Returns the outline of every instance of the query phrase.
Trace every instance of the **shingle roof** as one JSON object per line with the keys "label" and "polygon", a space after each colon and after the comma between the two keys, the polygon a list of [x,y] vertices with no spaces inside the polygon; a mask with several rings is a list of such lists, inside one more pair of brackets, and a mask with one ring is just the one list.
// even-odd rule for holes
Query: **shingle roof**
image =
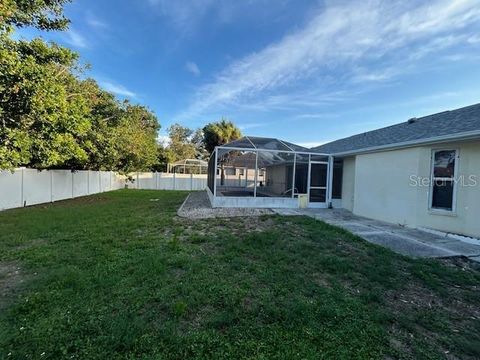
{"label": "shingle roof", "polygon": [[407,142],[420,141],[448,135],[459,134],[472,131],[480,131],[480,103],[458,109],[439,113],[419,118],[414,118],[399,124],[356,135],[335,141],[313,148],[312,150],[333,154],[338,153],[342,153],[355,152],[371,148],[400,144]]}

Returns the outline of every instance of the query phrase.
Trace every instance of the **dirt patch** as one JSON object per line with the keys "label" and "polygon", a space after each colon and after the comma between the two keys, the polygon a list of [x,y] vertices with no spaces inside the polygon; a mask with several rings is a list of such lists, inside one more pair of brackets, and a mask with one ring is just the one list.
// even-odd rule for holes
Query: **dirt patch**
{"label": "dirt patch", "polygon": [[[445,319],[452,323],[451,332],[458,333],[463,329],[472,327],[474,323],[480,321],[480,309],[470,302],[464,300],[464,291],[474,291],[480,297],[480,288],[467,288],[453,287],[449,288],[448,297],[444,297],[414,281],[401,289],[386,292],[384,298],[396,321],[392,325],[390,331],[391,335],[390,344],[393,348],[403,354],[413,354],[414,338],[420,338],[424,341],[433,345],[442,352],[447,359],[458,359],[447,347],[451,346],[440,339],[434,326],[441,326],[437,322],[437,317]],[[408,322],[407,328],[400,326],[401,321]],[[456,266],[450,262],[450,266]],[[473,358],[467,356],[466,359]]]}
{"label": "dirt patch", "polygon": [[161,233],[166,239],[175,235],[181,239],[185,239],[194,236],[201,237],[205,236],[209,237],[223,234],[226,230],[230,234],[244,234],[250,232],[261,232],[271,228],[275,225],[275,221],[273,218],[266,216],[258,216],[254,217],[246,217],[220,218],[198,219],[188,219],[178,217],[174,219],[175,223],[176,233],[168,229],[166,229]]}
{"label": "dirt patch", "polygon": [[480,271],[480,263],[478,262],[473,261],[468,258],[464,256],[460,256],[456,257],[452,257],[440,259],[437,260],[447,267],[453,267],[462,269],[464,271],[471,271],[473,270]]}
{"label": "dirt patch", "polygon": [[32,248],[39,247],[46,245],[48,243],[47,239],[41,238],[35,238],[37,239],[33,239],[27,242],[23,242],[23,243],[19,245],[14,248],[16,250],[23,250]]}
{"label": "dirt patch", "polygon": [[55,202],[55,204],[59,204],[58,205],[70,207],[78,205],[91,204],[96,205],[100,203],[103,203],[111,201],[111,199],[105,196],[100,195],[96,194],[97,195],[92,195],[74,198],[75,199],[68,199]]}
{"label": "dirt patch", "polygon": [[49,209],[53,205],[56,207],[63,207],[70,208],[75,207],[81,205],[96,205],[108,202],[112,200],[107,197],[99,195],[90,195],[86,196],[68,199],[60,200],[52,202],[33,205],[26,204],[28,208],[39,209]]}
{"label": "dirt patch", "polygon": [[23,278],[20,267],[14,263],[0,263],[0,310],[4,309],[13,297],[15,293],[23,282]]}

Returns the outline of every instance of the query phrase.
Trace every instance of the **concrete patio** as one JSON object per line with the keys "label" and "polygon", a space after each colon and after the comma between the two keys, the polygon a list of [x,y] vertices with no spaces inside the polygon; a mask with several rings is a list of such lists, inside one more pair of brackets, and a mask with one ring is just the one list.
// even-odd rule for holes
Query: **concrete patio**
{"label": "concrete patio", "polygon": [[345,229],[359,236],[372,243],[384,246],[398,253],[409,256],[416,257],[429,257],[434,258],[460,256],[465,256],[476,262],[480,262],[480,241],[472,239],[468,239],[462,240],[448,236],[428,232],[360,217],[352,214],[351,212],[341,209],[273,209],[277,214],[289,216],[302,215],[308,216]]}

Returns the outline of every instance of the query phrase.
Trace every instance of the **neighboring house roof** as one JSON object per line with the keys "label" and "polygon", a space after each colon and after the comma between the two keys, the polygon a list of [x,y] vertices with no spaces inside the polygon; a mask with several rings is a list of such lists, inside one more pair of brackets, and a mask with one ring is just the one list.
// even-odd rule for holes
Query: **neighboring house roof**
{"label": "neighboring house roof", "polygon": [[439,113],[419,118],[414,118],[402,123],[338,140],[313,148],[312,150],[330,154],[345,155],[365,152],[385,150],[391,148],[411,146],[418,144],[454,140],[464,138],[473,138],[480,137],[480,103],[458,109]]}

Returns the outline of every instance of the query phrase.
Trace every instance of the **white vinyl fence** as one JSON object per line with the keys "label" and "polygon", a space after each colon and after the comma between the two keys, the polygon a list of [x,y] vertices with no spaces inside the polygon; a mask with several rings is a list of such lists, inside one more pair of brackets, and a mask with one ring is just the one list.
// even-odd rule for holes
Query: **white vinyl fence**
{"label": "white vinyl fence", "polygon": [[0,171],[0,210],[15,208],[32,205],[51,202],[83,196],[120,189],[125,187],[137,189],[168,190],[204,190],[207,185],[207,175],[202,175],[154,173],[134,173],[130,175],[134,182],[127,181],[125,176],[109,171],[88,171],[52,170],[39,171],[34,169],[21,168],[14,171]]}
{"label": "white vinyl fence", "polygon": [[133,178],[134,182],[128,184],[128,188],[161,190],[204,190],[207,186],[207,175],[189,174],[159,173],[157,172],[140,172],[129,175]]}

